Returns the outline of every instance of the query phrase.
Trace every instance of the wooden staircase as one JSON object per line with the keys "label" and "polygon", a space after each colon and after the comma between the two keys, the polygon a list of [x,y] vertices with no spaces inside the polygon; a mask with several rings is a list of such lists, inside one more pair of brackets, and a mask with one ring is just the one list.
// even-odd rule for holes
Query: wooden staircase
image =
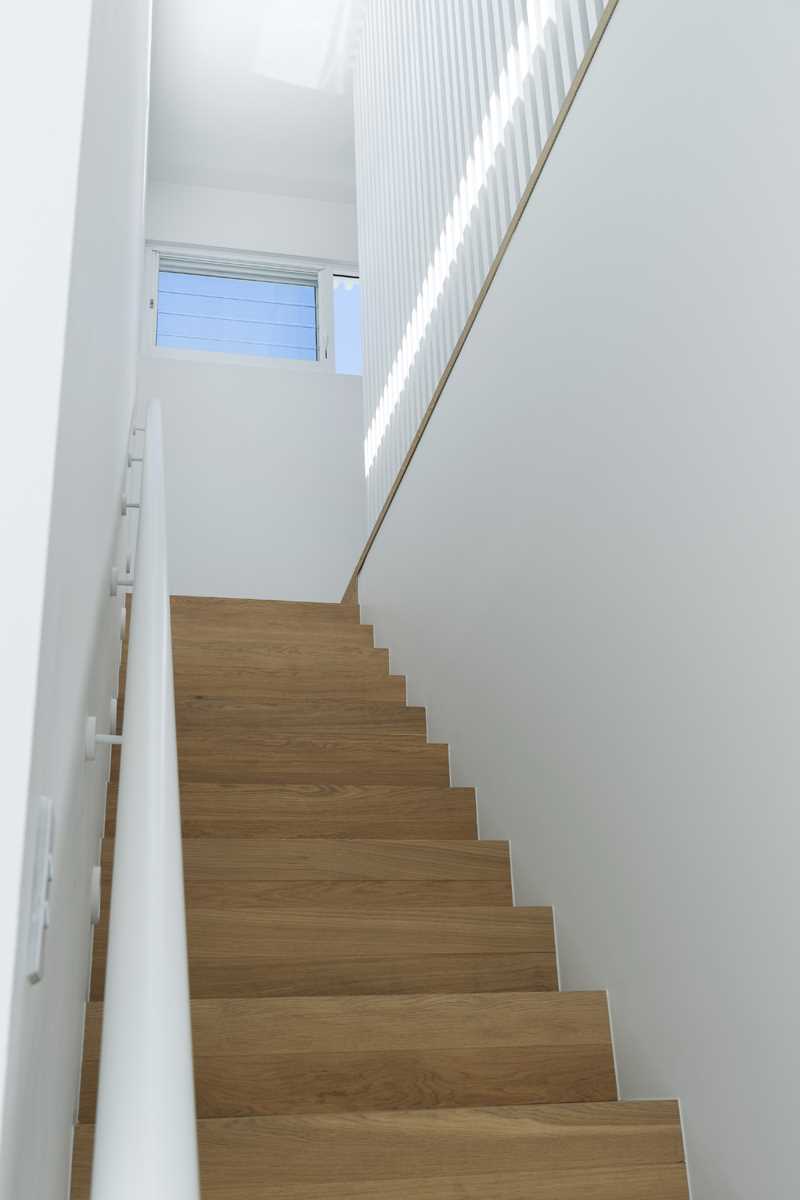
{"label": "wooden staircase", "polygon": [[[450,787],[447,746],[427,743],[424,710],[405,706],[404,679],[389,674],[388,653],[373,647],[371,627],[360,625],[357,606],[188,598],[173,599],[173,640],[200,1160],[203,1200],[686,1200],[688,1194],[678,1110],[675,1102],[618,1102],[605,993],[558,992],[552,911],[513,906],[508,844],[478,840],[473,791]],[[73,1200],[88,1200],[100,1036],[108,904],[97,934],[73,1172]],[[116,809],[112,783],[103,866],[104,886],[109,889]]]}

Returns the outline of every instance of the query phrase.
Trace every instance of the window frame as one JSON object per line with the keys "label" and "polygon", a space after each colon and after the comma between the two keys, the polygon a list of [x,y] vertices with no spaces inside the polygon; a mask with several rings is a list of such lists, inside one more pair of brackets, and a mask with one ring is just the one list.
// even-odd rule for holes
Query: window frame
{"label": "window frame", "polygon": [[[335,373],[335,343],[333,325],[333,276],[345,274],[358,276],[357,264],[293,258],[288,256],[263,254],[250,251],[226,250],[194,245],[147,241],[145,252],[144,291],[145,309],[142,325],[141,351],[146,357],[168,358],[191,362],[212,362],[297,371]],[[159,277],[162,257],[168,261],[176,259],[192,260],[199,266],[208,267],[208,274],[213,274],[214,263],[235,277],[235,267],[258,272],[268,279],[272,271],[276,282],[291,281],[293,271],[296,280],[315,281],[317,302],[317,358],[313,361],[264,355],[237,354],[221,351],[162,346],[156,345]]]}

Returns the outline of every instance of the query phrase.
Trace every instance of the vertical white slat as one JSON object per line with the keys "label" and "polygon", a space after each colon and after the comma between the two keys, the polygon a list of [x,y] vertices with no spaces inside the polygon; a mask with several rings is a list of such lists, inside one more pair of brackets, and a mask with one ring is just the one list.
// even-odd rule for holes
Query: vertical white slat
{"label": "vertical white slat", "polygon": [[515,172],[511,209],[515,209],[527,181],[529,170],[525,142],[525,132],[523,115],[521,111],[524,71],[520,59],[517,23],[514,18],[514,0],[502,0],[499,6],[502,28],[502,41],[510,74],[511,101],[512,105],[510,114],[511,124],[510,139],[513,137]]}
{"label": "vertical white slat", "polygon": [[527,177],[529,177],[538,158],[540,147],[538,137],[538,123],[532,65],[533,31],[530,25],[527,0],[514,0],[514,16],[519,32],[520,61],[523,78],[522,95],[522,120],[524,124],[525,138],[527,146]]}
{"label": "vertical white slat", "polygon": [[604,6],[603,0],[584,0],[587,13],[589,31],[590,37],[594,34],[599,19],[602,14]]}
{"label": "vertical white slat", "polygon": [[486,89],[484,107],[484,114],[488,114],[489,139],[487,145],[487,152],[491,167],[489,187],[494,199],[494,209],[496,216],[496,224],[492,231],[491,251],[493,257],[509,218],[509,210],[506,197],[505,174],[505,163],[498,145],[500,140],[499,107],[497,100],[498,82],[498,65],[496,60],[494,40],[491,33],[491,19],[488,6],[497,0],[478,0],[479,35],[484,69],[483,75]]}
{"label": "vertical white slat", "polygon": [[472,155],[476,124],[476,113],[473,83],[469,71],[469,58],[466,45],[466,21],[463,4],[458,4],[451,9],[453,38],[452,55],[455,94],[458,99],[459,125],[459,153],[462,175],[467,186],[468,226],[465,241],[465,265],[466,269],[468,308],[471,308],[482,282],[481,265],[481,247],[478,208],[471,199],[474,174],[472,167]]}
{"label": "vertical white slat", "polygon": [[578,65],[582,61],[587,49],[590,39],[588,18],[584,0],[567,0],[571,14],[573,38],[575,45],[575,54]]}
{"label": "vertical white slat", "polygon": [[498,61],[505,84],[503,88],[503,115],[505,156],[507,161],[508,191],[509,209],[512,214],[524,185],[523,174],[522,138],[519,122],[515,120],[514,104],[520,85],[515,34],[510,18],[509,7],[512,0],[495,0],[492,5],[494,17],[493,24]]}
{"label": "vertical white slat", "polygon": [[[427,76],[423,56],[416,51],[423,33],[423,21],[421,7],[427,0],[412,0],[413,17],[414,52],[409,55],[414,62],[415,84],[418,93],[417,104],[418,122],[415,155],[418,164],[417,235],[421,248],[417,295],[421,297],[425,278],[433,251],[435,218],[431,193],[430,162],[428,151],[428,136],[429,106],[427,88]],[[425,407],[436,383],[430,335],[422,337],[420,348],[420,359],[418,368],[419,392],[414,404],[413,417]]]}
{"label": "vertical white slat", "polygon": [[439,155],[439,170],[441,205],[440,243],[443,249],[443,260],[447,270],[437,309],[437,316],[442,325],[444,337],[440,345],[439,372],[443,370],[449,354],[449,348],[454,342],[457,318],[455,304],[456,294],[452,284],[452,262],[454,254],[453,229],[451,213],[454,190],[453,169],[450,154],[450,133],[446,89],[446,77],[444,69],[443,16],[441,2],[431,6],[432,16],[432,45],[434,54],[437,103],[439,118],[437,125],[437,140]]}
{"label": "vertical white slat", "polygon": [[[410,283],[407,313],[413,313],[427,265],[426,247],[420,212],[422,178],[420,156],[418,152],[420,123],[419,114],[419,91],[416,55],[403,54],[406,64],[406,102],[408,114],[407,166],[408,170],[408,206],[406,232],[407,242],[406,258]],[[406,429],[403,440],[409,443],[417,426],[413,415],[424,401],[424,373],[422,357],[418,352],[412,371]],[[403,44],[408,44],[414,36],[415,12],[413,0],[401,0],[403,19]]]}
{"label": "vertical white slat", "polygon": [[529,11],[533,16],[532,27],[534,31],[532,60],[533,64],[533,75],[539,124],[540,143],[543,148],[548,137],[554,121],[548,77],[546,56],[544,48],[544,24],[541,13],[541,5],[539,0],[530,0]]}
{"label": "vertical white slat", "polygon": [[[374,235],[378,207],[377,196],[377,142],[380,136],[380,130],[376,119],[374,93],[375,47],[375,18],[374,5],[368,5],[362,34],[359,57],[362,79],[363,136],[369,139],[357,160],[357,206],[359,229],[364,229],[366,258],[360,260],[359,268],[368,285],[369,291],[365,294],[362,312],[362,333],[365,360],[364,433],[366,437],[377,401],[378,356],[380,339],[379,329],[384,300],[382,283],[380,279],[380,259]],[[367,525],[372,524],[376,491],[374,473],[368,473],[366,477],[367,491]]]}
{"label": "vertical white slat", "polygon": [[[376,403],[380,398],[386,371],[386,350],[389,344],[393,314],[391,291],[392,284],[388,276],[386,237],[380,238],[380,227],[384,222],[385,188],[390,176],[386,155],[390,144],[389,131],[385,121],[384,80],[382,69],[384,6],[381,0],[373,0],[374,15],[372,45],[371,104],[374,110],[373,120],[375,131],[372,148],[374,159],[375,209],[372,215],[377,250],[376,257],[376,273],[380,281],[382,302],[380,316],[376,315],[376,352],[375,356],[376,378]],[[371,520],[376,516],[384,486],[384,475],[382,469],[383,455],[378,452],[371,474],[373,489]]]}
{"label": "vertical white slat", "polygon": [[456,234],[454,249],[455,259],[450,287],[452,294],[450,301],[457,330],[463,328],[470,306],[468,253],[465,234],[469,218],[464,190],[462,185],[465,159],[462,143],[462,132],[463,99],[458,93],[453,58],[455,42],[454,18],[452,0],[443,0],[441,7],[443,35],[442,44],[447,121],[450,129],[449,146],[450,153],[449,170],[451,202],[448,210],[455,222]]}
{"label": "vertical white slat", "polygon": [[[405,317],[407,322],[418,312],[421,292],[430,257],[427,209],[427,175],[420,149],[424,128],[424,118],[418,58],[416,54],[406,54],[410,94],[409,107],[412,120],[409,133],[409,155],[411,202],[409,238],[415,252],[409,257],[410,291]],[[401,450],[404,454],[418,426],[420,413],[426,404],[433,372],[428,363],[427,348],[417,337],[416,342],[412,341],[416,348],[416,356],[412,362],[405,413],[406,421]],[[405,44],[412,43],[417,36],[419,19],[417,0],[403,0],[406,17]]]}
{"label": "vertical white slat", "polygon": [[559,47],[565,86],[568,89],[577,72],[578,60],[576,55],[575,42],[572,26],[572,14],[569,0],[556,0],[556,22],[558,33]]}
{"label": "vertical white slat", "polygon": [[519,192],[517,163],[516,158],[516,141],[511,123],[511,114],[512,81],[508,69],[508,46],[506,42],[502,17],[503,0],[490,0],[489,6],[490,24],[490,36],[493,43],[498,81],[496,91],[500,99],[501,116],[499,124],[501,140],[499,153],[503,168],[503,179],[506,210],[504,229],[510,220],[516,206],[516,198]]}
{"label": "vertical white slat", "polygon": [[[483,118],[483,107],[481,97],[480,73],[474,16],[474,0],[467,0],[462,7],[462,22],[463,50],[469,94],[469,128],[470,132],[468,148],[471,159],[472,172],[476,187],[483,178],[484,159],[480,149],[480,136]],[[474,243],[478,257],[478,262],[476,295],[491,263],[489,217],[490,203],[485,186],[481,186],[476,199],[476,210],[472,220],[475,230]]]}
{"label": "vertical white slat", "polygon": [[[433,180],[433,152],[431,129],[434,118],[430,89],[430,76],[428,56],[423,47],[427,41],[425,9],[426,0],[412,0],[413,14],[415,80],[418,91],[418,137],[415,153],[419,163],[419,192],[416,207],[418,236],[422,250],[414,305],[425,291],[425,280],[434,242],[434,231],[437,221]],[[419,419],[417,415],[433,385],[435,370],[431,352],[432,336],[430,332],[421,341],[419,363],[417,369],[419,386],[410,404],[409,413],[413,427]]]}
{"label": "vertical white slat", "polygon": [[[378,221],[383,224],[383,237],[381,241],[381,268],[386,290],[387,320],[381,332],[381,347],[379,389],[383,391],[384,382],[390,370],[394,349],[394,332],[397,322],[398,305],[393,264],[395,243],[391,203],[392,187],[399,164],[397,158],[388,100],[387,76],[393,41],[388,34],[388,0],[377,0],[376,5],[380,35],[376,40],[376,91],[382,128],[382,143],[378,150],[382,185]],[[380,494],[386,491],[390,472],[387,463],[394,435],[394,428],[391,420],[383,433],[376,460],[376,481]]]}
{"label": "vertical white slat", "polygon": [[550,92],[551,108],[554,118],[560,109],[565,95],[564,79],[562,69],[558,33],[555,22],[555,5],[554,0],[549,1],[547,18],[543,29],[545,54],[547,65],[547,73]]}
{"label": "vertical white slat", "polygon": [[[428,132],[431,146],[431,174],[434,221],[432,232],[432,258],[439,248],[447,209],[445,191],[443,158],[441,142],[443,125],[438,86],[438,66],[435,49],[436,44],[435,29],[435,6],[425,5],[425,44],[428,75],[428,90],[431,109],[431,124]],[[447,314],[440,298],[433,309],[430,326],[432,334],[431,350],[435,378],[440,374],[444,362],[448,328]],[[437,288],[439,281],[434,281]]]}
{"label": "vertical white slat", "polygon": [[[394,327],[402,333],[404,322],[404,314],[408,311],[407,278],[404,240],[404,208],[407,203],[408,170],[398,168],[408,161],[404,132],[404,116],[405,104],[403,72],[406,57],[401,53],[402,41],[397,0],[388,5],[388,53],[389,67],[386,73],[385,82],[392,133],[391,137],[395,162],[393,177],[394,186],[390,189],[389,202],[394,232],[393,238],[392,273],[395,284],[395,300]],[[395,472],[400,448],[406,436],[409,399],[407,386],[393,416],[391,441],[387,444],[386,468],[390,476]]]}
{"label": "vertical white slat", "polygon": [[[502,220],[499,191],[496,185],[495,157],[491,150],[491,137],[484,137],[481,152],[481,171],[486,181],[486,227],[488,256],[491,263],[501,236]],[[482,0],[473,0],[472,15],[481,120],[480,132],[484,136],[490,130],[489,113],[489,103],[494,84],[490,76],[490,65],[483,30],[481,10]]]}

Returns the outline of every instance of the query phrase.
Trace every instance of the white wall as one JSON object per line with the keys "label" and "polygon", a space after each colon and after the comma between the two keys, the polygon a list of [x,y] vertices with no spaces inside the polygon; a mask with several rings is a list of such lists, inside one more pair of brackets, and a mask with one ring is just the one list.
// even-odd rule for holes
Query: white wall
{"label": "white wall", "polygon": [[[146,331],[139,362],[138,395],[141,408],[156,394],[164,403],[169,539],[170,588],[174,594],[218,595],[338,602],[364,543],[366,524],[362,464],[362,381],[313,366],[153,348]],[[310,199],[176,185],[153,180],[148,183],[147,234],[150,241],[306,258],[318,264],[354,264],[357,258],[355,206]]]}
{"label": "white wall", "polygon": [[164,410],[170,588],[173,594],[214,595],[300,600],[339,601],[364,541],[365,525],[360,449],[362,421],[361,380],[299,366],[294,370],[262,363],[225,362],[221,357],[197,355],[195,361],[156,354],[140,358],[138,392],[143,407],[153,395],[162,399]]}
{"label": "white wall", "polygon": [[186,187],[151,179],[148,185],[146,237],[153,242],[175,242],[230,249],[246,250],[297,257],[301,256],[345,263],[358,261],[355,205],[341,202],[326,202],[313,199],[200,187]]}
{"label": "white wall", "polygon": [[603,11],[606,0],[463,0],[459,3],[432,4],[427,0],[375,0],[368,5],[355,71],[356,158],[359,205],[359,246],[364,308],[367,510],[371,522],[378,514],[449,359]]}
{"label": "white wall", "polygon": [[[0,82],[5,115],[3,153],[8,185],[2,193],[7,241],[4,267],[2,372],[8,445],[2,472],[2,666],[3,798],[0,808],[0,1043],[3,1101],[0,1196],[46,1200],[65,1197],[89,955],[90,870],[97,858],[105,786],[103,763],[84,764],[82,738],[87,712],[106,720],[119,651],[119,607],[108,596],[108,572],[122,533],[118,510],[128,423],[133,402],[141,255],[150,6],[99,0],[66,5],[46,2],[14,6],[4,17]],[[55,799],[55,865],[44,979],[34,986],[26,981],[25,933],[29,919],[34,818],[41,794]]]}
{"label": "white wall", "polygon": [[455,783],[478,785],[482,836],[512,838],[517,901],[555,904],[563,987],[609,987],[622,1089],[625,1097],[676,1096],[682,1099],[695,1200],[785,1200],[800,1193],[796,1139],[800,946],[797,851],[800,834],[800,416],[797,381],[800,177],[793,114],[797,107],[800,8],[778,1],[755,10],[743,0],[622,0],[498,276],[359,580],[363,610],[411,686],[410,702],[429,705],[431,738],[452,742]]}

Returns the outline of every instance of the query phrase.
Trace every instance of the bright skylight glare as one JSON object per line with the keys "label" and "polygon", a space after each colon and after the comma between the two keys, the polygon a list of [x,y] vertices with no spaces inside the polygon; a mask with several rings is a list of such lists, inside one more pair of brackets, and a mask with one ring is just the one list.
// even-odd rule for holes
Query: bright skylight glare
{"label": "bright skylight glare", "polygon": [[344,91],[349,81],[353,49],[363,16],[365,0],[267,0],[259,45],[257,50],[254,68],[259,74],[296,86],[338,92]]}
{"label": "bright skylight glare", "polygon": [[515,104],[523,97],[526,84],[532,70],[532,56],[535,49],[544,43],[542,30],[545,23],[555,15],[555,0],[541,0],[537,21],[538,31],[534,40],[528,20],[521,21],[511,45],[470,154],[464,166],[459,186],[428,268],[364,442],[365,476],[369,475],[433,315],[436,309],[479,200],[498,150],[504,142]]}

